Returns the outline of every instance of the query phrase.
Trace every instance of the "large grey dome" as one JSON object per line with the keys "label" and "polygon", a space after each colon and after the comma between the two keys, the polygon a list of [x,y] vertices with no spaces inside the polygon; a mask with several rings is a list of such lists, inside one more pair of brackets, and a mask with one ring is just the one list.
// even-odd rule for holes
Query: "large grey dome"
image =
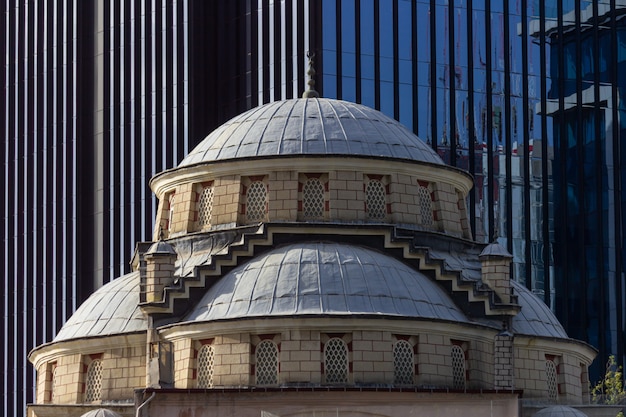
{"label": "large grey dome", "polygon": [[179,167],[205,162],[254,157],[269,157],[283,155],[333,155],[393,158],[431,163],[443,165],[441,158],[424,142],[398,122],[371,108],[361,105],[344,101],[320,98],[309,98],[273,102],[250,110],[230,120],[215,130],[184,158]]}
{"label": "large grey dome", "polygon": [[332,243],[302,243],[280,247],[255,258],[224,276],[209,290],[188,317],[188,321],[204,321],[250,317],[264,317],[298,315],[376,315],[436,319],[467,323],[467,318],[444,291],[427,276],[390,256],[368,249],[351,245]]}

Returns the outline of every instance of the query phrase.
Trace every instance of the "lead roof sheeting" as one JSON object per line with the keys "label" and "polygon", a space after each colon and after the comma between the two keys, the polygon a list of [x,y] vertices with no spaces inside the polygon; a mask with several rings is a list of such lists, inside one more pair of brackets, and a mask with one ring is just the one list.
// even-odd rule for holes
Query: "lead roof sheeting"
{"label": "lead roof sheeting", "polygon": [[581,411],[567,406],[558,405],[545,408],[534,414],[533,417],[587,417],[587,414]]}
{"label": "lead roof sheeting", "polygon": [[55,341],[108,334],[114,334],[147,329],[147,323],[138,305],[139,299],[139,272],[133,272],[110,282],[98,290],[88,298],[70,318],[56,336]]}
{"label": "lead roof sheeting", "polygon": [[[350,245],[325,243],[301,243],[278,248],[242,265],[220,279],[207,293],[187,319],[200,321],[251,316],[305,314],[379,314],[429,318],[466,322],[466,318],[444,291],[423,274],[388,256],[372,250]],[[241,305],[247,302],[250,306]]]}
{"label": "lead roof sheeting", "polygon": [[519,303],[522,307],[521,311],[513,319],[513,332],[519,334],[544,336],[549,337],[567,338],[567,334],[562,326],[546,304],[534,294],[520,284],[512,280],[511,283],[515,293],[519,299]]}
{"label": "lead roof sheeting", "polygon": [[197,163],[238,158],[285,155],[340,155],[388,157],[434,163],[443,165],[441,158],[426,144],[396,121],[374,110],[358,104],[322,98],[323,99],[296,99],[266,104],[235,117],[211,133],[194,149],[184,158],[179,167],[186,166]]}
{"label": "lead roof sheeting", "polygon": [[[304,243],[282,247],[262,255],[235,269],[216,282],[186,320],[208,320],[262,316],[327,314],[377,314],[450,320],[460,322],[468,321],[446,293],[426,276],[395,259],[376,251],[351,245],[328,243]],[[85,301],[57,334],[55,341],[147,330],[147,323],[139,307],[139,272],[133,272],[108,283]],[[551,311],[541,300],[520,284],[512,281],[512,285],[522,307],[521,313],[514,317],[512,331],[517,334],[567,338],[566,332]],[[476,274],[476,262],[467,262],[461,253],[445,259],[466,271]],[[188,257],[184,270],[190,270],[200,262],[208,261],[207,255]],[[493,327],[494,321],[484,318],[476,321]],[[443,251],[435,257],[445,257]]]}

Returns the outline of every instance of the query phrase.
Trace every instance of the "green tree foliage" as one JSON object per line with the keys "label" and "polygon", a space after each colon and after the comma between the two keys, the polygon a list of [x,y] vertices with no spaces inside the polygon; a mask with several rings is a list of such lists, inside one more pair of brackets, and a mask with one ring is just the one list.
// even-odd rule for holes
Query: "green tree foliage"
{"label": "green tree foliage", "polygon": [[[593,403],[613,405],[622,404],[626,398],[626,391],[623,376],[622,367],[618,366],[614,355],[610,355],[606,367],[604,378],[597,383],[591,390],[592,398]],[[621,412],[615,417],[624,417],[623,411]]]}

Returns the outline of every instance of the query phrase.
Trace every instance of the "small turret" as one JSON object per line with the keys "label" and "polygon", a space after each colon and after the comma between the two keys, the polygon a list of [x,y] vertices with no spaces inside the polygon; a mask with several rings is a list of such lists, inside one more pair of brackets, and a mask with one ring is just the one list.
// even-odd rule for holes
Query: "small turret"
{"label": "small turret", "polygon": [[482,282],[490,287],[498,296],[503,304],[516,304],[515,296],[514,298],[510,278],[510,265],[513,257],[506,249],[496,242],[494,242],[485,247],[479,256],[481,262]]}
{"label": "small turret", "polygon": [[174,277],[175,263],[177,256],[173,246],[163,240],[159,240],[153,244],[143,256],[145,261],[145,285],[143,291],[145,295],[145,302],[149,303],[162,301],[165,287],[173,283]]}

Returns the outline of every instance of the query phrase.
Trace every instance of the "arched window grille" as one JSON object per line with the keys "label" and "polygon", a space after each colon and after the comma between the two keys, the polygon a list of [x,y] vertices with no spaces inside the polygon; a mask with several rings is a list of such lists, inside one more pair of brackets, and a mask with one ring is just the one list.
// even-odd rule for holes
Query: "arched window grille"
{"label": "arched window grille", "polygon": [[215,351],[213,345],[207,344],[201,347],[198,354],[197,365],[197,384],[198,388],[213,388],[214,378]]}
{"label": "arched window grille", "polygon": [[173,192],[169,194],[168,199],[168,204],[167,223],[167,230],[171,230],[174,216],[175,196],[175,192],[174,194]]}
{"label": "arched window grille", "polygon": [[414,383],[414,354],[412,345],[408,342],[404,340],[399,340],[394,345],[393,351],[394,355],[394,383],[397,384],[409,385]]}
{"label": "arched window grille", "polygon": [[453,376],[453,387],[456,389],[465,389],[466,385],[466,366],[465,353],[460,345],[453,345],[451,353],[452,358]]}
{"label": "arched window grille", "polygon": [[249,187],[246,193],[246,213],[247,221],[253,222],[254,221],[261,221],[265,219],[267,207],[267,186],[261,181],[254,181]]}
{"label": "arched window grille", "polygon": [[381,181],[375,179],[368,182],[365,190],[366,196],[367,214],[369,219],[376,220],[383,220],[386,216],[386,196],[385,187]]}
{"label": "arched window grille", "polygon": [[102,360],[93,360],[89,365],[87,369],[86,381],[85,398],[85,402],[89,403],[92,402],[101,400],[102,388]]}
{"label": "arched window grille", "polygon": [[427,187],[419,186],[418,191],[419,210],[421,219],[421,224],[425,226],[431,226],[434,224],[432,202],[430,192]]}
{"label": "arched window grille", "polygon": [[256,381],[257,385],[273,385],[278,383],[278,349],[275,343],[269,340],[264,340],[256,346],[255,352],[256,366],[255,364]]}
{"label": "arched window grille", "polygon": [[318,219],[323,218],[324,214],[325,199],[324,198],[324,185],[318,178],[308,178],[304,184],[302,192],[303,206],[303,217],[307,219]]}
{"label": "arched window grille", "polygon": [[324,345],[324,365],[325,379],[326,383],[348,383],[348,352],[346,344],[341,338],[332,338]]}
{"label": "arched window grille", "polygon": [[548,397],[553,400],[557,399],[558,390],[557,383],[557,369],[556,365],[554,361],[548,359],[545,364],[546,376],[545,374],[547,387]]}
{"label": "arched window grille", "polygon": [[55,364],[53,364],[52,376],[51,397],[51,402],[54,404],[57,396],[57,391],[59,388],[59,376],[58,367],[55,362]]}
{"label": "arched window grille", "polygon": [[210,226],[211,222],[213,204],[214,196],[214,188],[211,184],[202,188],[199,198],[198,203],[198,227],[201,229],[205,227]]}

